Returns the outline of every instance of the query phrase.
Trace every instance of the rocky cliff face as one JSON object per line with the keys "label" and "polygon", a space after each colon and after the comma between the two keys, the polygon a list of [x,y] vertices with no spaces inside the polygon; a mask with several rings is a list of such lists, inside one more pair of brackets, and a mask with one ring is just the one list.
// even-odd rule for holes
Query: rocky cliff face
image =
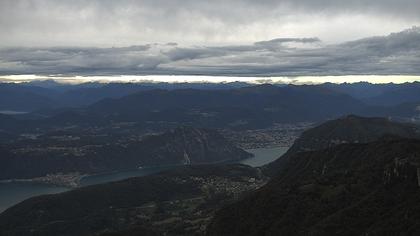
{"label": "rocky cliff face", "polygon": [[209,235],[416,235],[420,233],[420,189],[419,185],[420,141],[412,139],[402,139],[398,140],[382,140],[366,144],[344,144],[323,150],[307,152],[300,152],[293,154],[280,173],[266,185],[254,194],[219,211],[209,229]]}

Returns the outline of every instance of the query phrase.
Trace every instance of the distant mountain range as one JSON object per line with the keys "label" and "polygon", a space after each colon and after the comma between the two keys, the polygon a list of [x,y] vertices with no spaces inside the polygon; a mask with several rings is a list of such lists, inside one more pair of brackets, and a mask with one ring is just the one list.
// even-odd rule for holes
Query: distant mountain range
{"label": "distant mountain range", "polygon": [[104,83],[92,82],[80,84],[66,84],[58,83],[52,80],[46,80],[44,81],[34,81],[20,84],[8,83],[0,83],[0,111],[20,111],[29,112],[44,109],[53,109],[67,107],[81,107],[89,105],[99,101],[105,98],[117,98],[141,91],[157,89],[166,89],[170,90],[190,88],[194,89],[215,90],[223,90],[243,87],[249,85],[245,83],[228,83],[224,84],[202,83],[135,83]]}
{"label": "distant mountain range", "polygon": [[44,109],[52,109],[66,107],[79,107],[91,104],[105,98],[115,98],[124,96],[139,91],[153,89],[150,87],[138,84],[108,84],[76,85],[61,85],[59,84],[42,87],[35,85],[41,85],[37,83],[33,84],[22,84],[0,83],[0,110],[22,111],[29,112]]}
{"label": "distant mountain range", "polygon": [[39,177],[51,174],[75,172],[84,173],[96,173],[120,170],[131,170],[139,167],[156,166],[205,164],[236,161],[251,157],[252,155],[233,145],[217,132],[213,130],[181,127],[161,134],[147,136],[141,140],[134,140],[124,143],[89,144],[79,145],[64,145],[59,142],[46,146],[48,142],[32,145],[30,140],[24,145],[18,146],[11,144],[0,145],[0,179],[22,179]]}
{"label": "distant mountain range", "polygon": [[[37,105],[42,102],[48,107],[59,106],[57,107],[70,106],[82,106],[90,104],[104,98],[110,98],[121,97],[133,93],[146,90],[160,89],[167,90],[192,89],[205,90],[228,90],[254,86],[245,82],[222,83],[176,83],[154,82],[124,83],[107,83],[91,82],[79,84],[69,84],[59,83],[53,80],[45,80],[43,81],[33,81],[19,84],[7,83],[0,83],[0,88],[1,94],[9,95],[13,96],[19,94],[22,100]],[[416,102],[420,102],[420,82],[397,84],[373,84],[366,82],[359,82],[357,83],[344,83],[340,84],[328,83],[313,86],[320,87],[340,93],[349,95],[370,105],[392,106],[404,103]],[[18,108],[24,104],[12,103],[13,100],[7,100],[0,104],[1,109],[6,106],[10,110],[23,110]],[[277,87],[285,87],[285,84],[276,84]],[[39,100],[27,100],[31,97],[33,98],[38,97]],[[53,104],[45,100],[55,100]],[[27,106],[25,111],[31,111]],[[71,100],[76,99],[76,101]]]}
{"label": "distant mountain range", "polygon": [[391,106],[395,106],[400,104],[416,102],[420,102],[420,81],[412,84],[406,84],[387,91],[376,96],[370,97],[364,100],[366,103],[374,105]]}
{"label": "distant mountain range", "polygon": [[[420,119],[420,83],[378,85],[366,83],[346,84],[298,85],[263,85],[251,86],[244,83],[216,84],[204,84],[135,83],[131,84],[115,83],[106,84],[94,83],[75,85],[63,85],[48,81],[43,83],[7,84],[0,84],[0,113],[11,111],[24,111],[32,113],[15,116],[21,119],[29,119],[33,121],[15,125],[21,127],[42,127],[50,125],[62,126],[66,124],[77,125],[94,125],[98,123],[123,122],[139,122],[171,127],[171,123],[218,128],[247,129],[269,127],[276,123],[290,123],[302,121],[316,122],[339,117],[348,114],[390,117],[405,121]],[[0,129],[6,130],[15,127],[0,125]]]}
{"label": "distant mountain range", "polygon": [[281,87],[270,85],[258,85],[260,86],[247,87],[231,90],[198,90],[194,89],[178,90],[154,90],[136,93],[119,99],[106,99],[92,105],[88,108],[87,113],[99,117],[104,117],[108,120],[127,121],[174,122],[189,123],[195,125],[209,127],[228,127],[233,128],[248,127],[260,127],[269,126],[275,123],[321,120],[338,116],[351,112],[356,112],[364,108],[363,104],[347,95],[336,93],[326,89],[310,86],[289,86]]}
{"label": "distant mountain range", "polygon": [[339,84],[327,83],[319,85],[319,86],[333,90],[342,93],[347,94],[366,103],[370,105],[393,106],[404,103],[416,102],[420,102],[420,82],[397,84],[390,83],[388,84],[373,84],[366,82],[360,82],[358,83],[347,83]]}
{"label": "distant mountain range", "polygon": [[[22,129],[26,130],[44,128],[87,125],[88,126],[107,125],[117,122],[138,122],[152,128],[156,126],[169,128],[174,126],[185,125],[213,128],[247,129],[269,127],[277,123],[292,123],[306,121],[321,121],[351,113],[359,113],[366,109],[366,105],[348,95],[335,92],[331,90],[315,86],[286,86],[260,85],[233,89],[216,90],[186,89],[165,90],[159,89],[148,90],[144,87],[136,88],[146,90],[117,98],[120,94],[116,92],[109,98],[103,99],[88,106],[73,108],[42,109],[32,113],[16,116],[17,120],[15,125],[0,125],[0,129],[7,131]],[[112,93],[102,92],[108,87],[90,88],[101,91],[95,92],[85,92],[96,98],[84,99],[83,93],[75,92],[73,96],[80,97],[71,100],[75,102],[82,100],[87,102]],[[72,92],[67,90],[66,94]]]}

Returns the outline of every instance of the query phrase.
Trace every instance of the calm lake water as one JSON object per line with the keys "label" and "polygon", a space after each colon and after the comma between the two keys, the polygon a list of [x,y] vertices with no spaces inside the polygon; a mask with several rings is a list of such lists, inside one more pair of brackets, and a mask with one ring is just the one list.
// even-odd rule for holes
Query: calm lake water
{"label": "calm lake water", "polygon": [[263,148],[246,150],[249,152],[254,154],[254,158],[250,158],[242,161],[240,163],[248,165],[253,167],[257,167],[262,166],[271,162],[275,160],[284,154],[288,149],[288,147],[275,147],[271,148]]}
{"label": "calm lake water", "polygon": [[[0,183],[0,213],[11,206],[31,197],[47,194],[51,194],[58,193],[70,190],[70,188],[54,186],[40,183],[20,182],[13,182],[9,183]],[[85,186],[121,180],[126,178],[144,176],[159,172],[165,170],[172,168],[170,167],[154,167],[152,168],[146,168],[138,170],[103,174],[88,176],[81,179],[81,185]],[[273,148],[263,148],[247,150],[248,152],[253,153],[255,157],[241,161],[240,163],[256,167],[272,162],[286,152],[288,148],[284,147],[275,147]]]}

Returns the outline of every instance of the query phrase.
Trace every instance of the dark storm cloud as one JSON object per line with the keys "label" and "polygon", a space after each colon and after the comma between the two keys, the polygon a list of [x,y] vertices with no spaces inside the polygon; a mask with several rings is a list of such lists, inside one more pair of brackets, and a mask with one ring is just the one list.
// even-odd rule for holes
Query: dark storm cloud
{"label": "dark storm cloud", "polygon": [[[5,75],[10,74],[71,75],[128,75],[163,74],[238,75],[259,76],[328,75],[346,75],[350,74],[377,75],[403,74],[410,75],[420,75],[420,28],[413,28],[401,32],[382,37],[372,37],[340,44],[322,45],[318,38],[282,38],[245,45],[221,46],[179,47],[176,43],[164,44],[154,44],[126,47],[103,48],[64,47],[42,48],[14,48],[0,49],[0,73]],[[298,47],[287,45],[291,43],[303,44]]]}

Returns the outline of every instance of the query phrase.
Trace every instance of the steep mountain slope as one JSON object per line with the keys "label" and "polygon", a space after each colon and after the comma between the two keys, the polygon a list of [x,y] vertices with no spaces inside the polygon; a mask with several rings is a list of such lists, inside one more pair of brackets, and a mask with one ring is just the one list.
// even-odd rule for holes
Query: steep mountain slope
{"label": "steep mountain slope", "polygon": [[0,179],[23,178],[30,178],[44,176],[48,174],[73,172],[92,173],[120,170],[134,169],[140,166],[149,166],[202,164],[233,161],[244,159],[252,156],[252,155],[236,147],[225,139],[217,132],[213,130],[202,129],[198,129],[187,127],[181,127],[159,135],[148,136],[141,140],[134,140],[128,143],[110,143],[103,145],[64,146],[58,144],[45,147],[29,143],[22,147],[17,148],[13,146],[2,146],[0,158]]}
{"label": "steep mountain slope", "polygon": [[29,199],[7,210],[0,215],[0,235],[14,236],[29,235],[57,236],[64,235],[131,235],[202,235],[215,210],[232,201],[239,196],[260,187],[264,182],[259,173],[256,169],[242,165],[212,166],[204,165],[185,167],[150,176],[134,178],[112,183],[81,188],[68,192],[59,194],[42,196]]}
{"label": "steep mountain slope", "polygon": [[338,119],[326,122],[316,127],[306,131],[296,141],[289,151],[294,152],[314,150],[326,148],[343,143],[364,143],[374,141],[385,135],[391,135],[410,138],[420,137],[420,127],[416,126],[412,124],[393,122],[385,118],[373,117],[363,117],[350,115]]}
{"label": "steep mountain slope", "polygon": [[325,149],[334,146],[345,143],[365,143],[375,141],[385,136],[389,138],[420,138],[420,127],[412,124],[393,122],[385,118],[372,118],[350,115],[341,118],[323,123],[318,126],[303,132],[301,136],[297,139],[285,155],[273,162],[263,167],[264,173],[271,176],[275,175],[285,164],[290,159],[292,154],[299,152]]}
{"label": "steep mountain slope", "polygon": [[420,160],[420,141],[408,139],[400,140],[383,140],[366,144],[344,144],[318,151],[294,153],[282,171],[266,185],[255,193],[219,211],[209,228],[208,235],[345,235],[416,235],[420,233],[420,190],[419,186]]}

